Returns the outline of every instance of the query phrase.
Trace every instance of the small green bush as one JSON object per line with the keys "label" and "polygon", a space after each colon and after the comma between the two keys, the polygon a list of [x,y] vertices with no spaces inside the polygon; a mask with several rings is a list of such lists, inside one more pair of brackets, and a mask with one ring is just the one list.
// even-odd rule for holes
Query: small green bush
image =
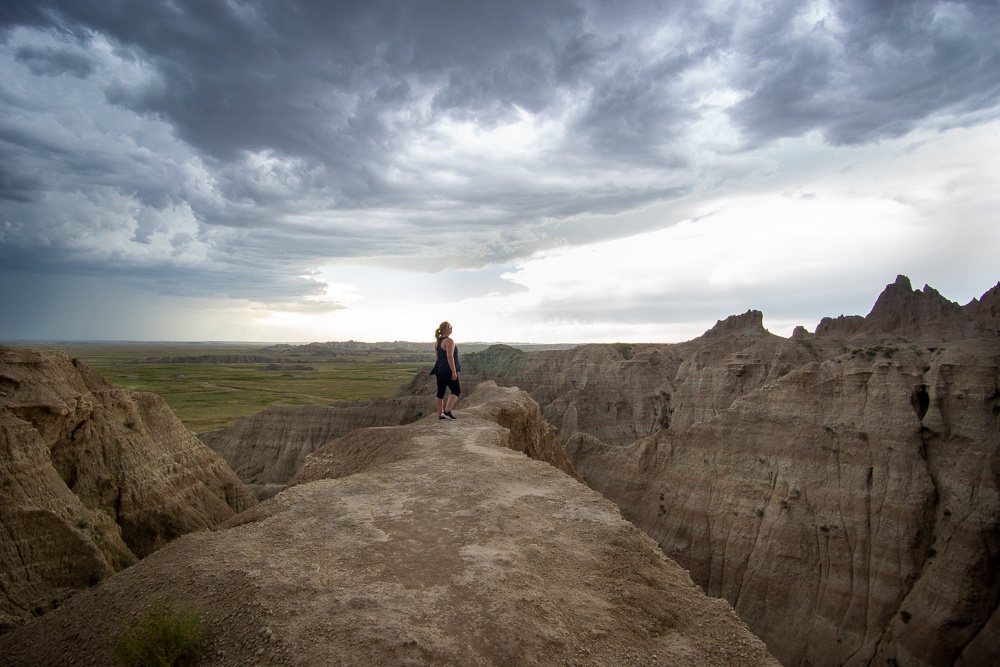
{"label": "small green bush", "polygon": [[209,636],[201,611],[193,607],[177,605],[171,601],[162,599],[153,602],[144,615],[137,619],[134,626],[119,637],[115,651],[116,661],[124,667],[180,667],[195,664],[206,650]]}
{"label": "small green bush", "polygon": [[862,356],[870,360],[880,354],[886,358],[892,358],[895,353],[899,351],[898,347],[891,345],[887,345],[876,344],[865,349],[861,348],[856,348],[851,350],[852,356]]}
{"label": "small green bush", "polygon": [[614,346],[623,359],[628,360],[632,358],[635,351],[633,345],[625,343],[616,343]]}

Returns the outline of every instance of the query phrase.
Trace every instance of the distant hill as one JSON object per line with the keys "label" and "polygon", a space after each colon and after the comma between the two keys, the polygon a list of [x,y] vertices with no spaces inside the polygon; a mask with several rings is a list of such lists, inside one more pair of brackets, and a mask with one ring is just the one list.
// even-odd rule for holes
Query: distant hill
{"label": "distant hill", "polygon": [[[435,358],[432,342],[407,342],[401,341],[374,343],[351,341],[331,341],[322,343],[294,344],[276,344],[245,353],[229,354],[173,355],[136,359],[133,363],[194,364],[296,364],[308,359],[338,360],[377,359],[387,363],[414,363],[433,362]],[[562,350],[576,347],[571,344],[534,344],[520,343],[512,346],[525,351]],[[460,349],[463,355],[487,349],[491,343],[462,342]]]}

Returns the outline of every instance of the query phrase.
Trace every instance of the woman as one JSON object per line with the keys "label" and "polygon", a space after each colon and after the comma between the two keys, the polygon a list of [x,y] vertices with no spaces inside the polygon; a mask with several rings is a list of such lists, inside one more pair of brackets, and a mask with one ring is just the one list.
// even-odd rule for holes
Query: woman
{"label": "woman", "polygon": [[[459,361],[457,347],[450,337],[453,330],[451,324],[446,321],[441,323],[435,334],[436,363],[430,374],[436,375],[437,383],[436,408],[440,420],[449,419],[453,420],[457,419],[451,412],[458,400],[461,392],[458,373],[461,369]],[[451,394],[445,402],[446,389],[450,390]]]}

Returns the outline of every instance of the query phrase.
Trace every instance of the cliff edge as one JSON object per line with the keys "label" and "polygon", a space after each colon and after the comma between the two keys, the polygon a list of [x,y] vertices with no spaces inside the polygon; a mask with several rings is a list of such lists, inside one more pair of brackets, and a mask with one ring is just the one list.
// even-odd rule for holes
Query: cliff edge
{"label": "cliff edge", "polygon": [[[1000,583],[996,567],[1000,544],[1000,339],[997,335],[1000,285],[962,307],[927,286],[915,291],[903,275],[884,289],[868,316],[826,318],[812,334],[801,327],[790,340],[766,332],[756,310],[724,320],[698,339],[671,345],[598,345],[529,354],[500,345],[463,358],[463,388],[487,379],[524,389],[538,402],[581,478],[619,506],[623,515],[655,540],[710,595],[725,598],[786,667],[1000,665]],[[404,391],[431,399],[434,386],[419,375]]]}
{"label": "cliff edge", "polygon": [[244,486],[221,457],[204,445],[181,423],[159,396],[118,387],[64,353],[0,347],[0,633],[54,608],[76,592],[94,584],[151,553],[179,535],[212,527],[257,503],[252,493]]}
{"label": "cliff edge", "polygon": [[[622,518],[616,506],[557,468],[521,453],[539,445],[519,439],[545,432],[530,398],[522,391],[485,383],[456,411],[458,422],[442,422],[433,416],[408,425],[368,429],[326,444],[308,458],[290,487],[213,531],[186,535],[27,626],[0,637],[0,665],[108,665],[113,638],[159,596],[203,608],[213,635],[205,665],[426,665],[499,666],[603,665],[778,666],[725,601],[709,598],[648,537]],[[523,428],[505,428],[496,422],[500,414]]]}

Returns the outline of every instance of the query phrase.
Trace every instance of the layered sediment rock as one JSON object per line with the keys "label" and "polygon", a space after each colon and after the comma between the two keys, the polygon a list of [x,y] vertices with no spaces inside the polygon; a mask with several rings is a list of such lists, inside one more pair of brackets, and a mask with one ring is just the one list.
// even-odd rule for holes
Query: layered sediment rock
{"label": "layered sediment rock", "polygon": [[[727,599],[785,665],[990,665],[1000,662],[1000,583],[996,579],[996,554],[1000,552],[1000,378],[1000,284],[964,307],[950,302],[929,286],[916,291],[902,275],[883,292],[868,315],[824,318],[812,333],[800,327],[789,340],[768,333],[757,310],[723,320],[701,338],[675,345],[591,345],[529,354],[503,345],[463,357],[465,396],[485,380],[520,387],[536,400],[580,476],[610,499],[710,594]],[[272,484],[285,484],[311,452],[356,427],[406,423],[433,405],[434,383],[420,373],[382,407],[357,406],[357,421],[341,417],[351,406],[318,409],[309,437],[294,436],[295,412],[280,413],[276,427],[262,415],[252,428],[249,421],[226,455],[237,466],[261,453],[259,461],[244,470],[248,480],[273,468]],[[384,464],[399,453],[372,447],[370,431],[345,438],[341,444],[369,453]],[[314,463],[339,470],[344,460],[318,453]]]}
{"label": "layered sediment rock", "polygon": [[252,488],[260,498],[269,497],[285,486],[310,453],[322,444],[357,429],[374,426],[403,425],[417,420],[433,410],[433,401],[413,396],[398,397],[341,403],[330,405],[294,406],[275,406],[241,419],[226,429],[198,434],[201,440],[222,456],[243,482]]}
{"label": "layered sediment rock", "polygon": [[995,344],[991,362],[984,360],[980,341],[969,341],[935,351],[907,350],[874,360],[849,355],[807,365],[741,398],[715,418],[656,434],[627,447],[611,447],[584,437],[570,442],[571,458],[589,484],[611,498],[710,594],[727,598],[785,665],[962,664],[989,664],[998,657],[989,627],[995,620],[998,591],[993,561],[1000,546],[998,519],[997,353]]}
{"label": "layered sediment rock", "polygon": [[[1000,541],[1000,345],[996,324],[1000,291],[996,288],[964,307],[950,302],[929,287],[914,291],[904,276],[886,288],[869,315],[824,319],[813,334],[800,328],[789,341],[766,332],[756,310],[725,320],[698,339],[677,345],[606,345],[530,355],[499,346],[464,359],[463,387],[488,379],[525,389],[540,403],[580,475],[677,560],[710,595],[727,598],[784,665],[983,665],[1000,663],[1000,584],[995,577]],[[429,391],[417,378],[406,390],[416,395]]]}
{"label": "layered sediment rock", "polygon": [[984,326],[987,330],[991,330],[995,335],[1000,336],[1000,283],[988,291],[979,299],[975,299],[964,307],[964,310],[969,313],[970,317]]}
{"label": "layered sediment rock", "polygon": [[864,318],[855,317],[822,320],[816,331],[818,335],[846,339],[863,334],[880,338],[896,336],[912,341],[927,339],[932,340],[954,340],[970,338],[995,337],[997,333],[995,304],[1000,296],[995,288],[983,296],[982,302],[976,301],[963,307],[942,297],[937,291],[925,284],[922,291],[913,290],[909,279],[900,275],[893,284],[888,285],[879,297],[870,313]]}
{"label": "layered sediment rock", "polygon": [[[551,464],[530,459],[521,452],[550,448],[549,430],[522,391],[484,386],[464,404],[455,423],[430,418],[404,426],[362,430],[324,445],[307,459],[294,485],[214,531],[185,536],[28,626],[0,638],[0,666],[109,664],[115,636],[158,596],[193,604],[203,609],[213,636],[203,665],[404,665],[535,666],[564,665],[777,667],[777,663],[724,601],[708,597],[640,531],[623,519],[615,506]],[[354,447],[359,437],[369,444],[363,451]]]}
{"label": "layered sediment rock", "polygon": [[0,626],[7,630],[42,612],[48,611],[78,590],[91,585],[152,552],[181,534],[208,528],[257,503],[255,499],[224,462],[182,425],[159,396],[115,387],[82,364],[61,353],[0,347],[0,520],[4,529],[0,534]]}

